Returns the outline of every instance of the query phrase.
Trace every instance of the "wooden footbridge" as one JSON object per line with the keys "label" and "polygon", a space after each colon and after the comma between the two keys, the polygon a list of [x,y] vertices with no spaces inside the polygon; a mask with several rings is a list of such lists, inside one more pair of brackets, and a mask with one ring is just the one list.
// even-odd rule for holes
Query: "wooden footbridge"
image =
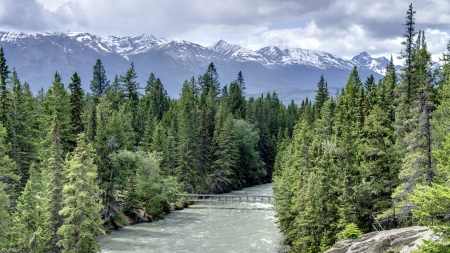
{"label": "wooden footbridge", "polygon": [[186,200],[192,202],[209,202],[228,203],[226,202],[233,203],[270,203],[274,201],[274,197],[269,195],[231,195],[219,194],[215,195],[207,194],[175,194],[183,200]]}

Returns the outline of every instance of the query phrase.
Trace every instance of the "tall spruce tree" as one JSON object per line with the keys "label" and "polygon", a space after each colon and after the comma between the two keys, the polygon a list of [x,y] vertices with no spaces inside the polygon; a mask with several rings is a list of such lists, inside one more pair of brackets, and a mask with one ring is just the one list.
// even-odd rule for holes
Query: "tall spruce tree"
{"label": "tall spruce tree", "polygon": [[151,110],[153,115],[157,117],[158,121],[161,121],[163,116],[167,111],[169,108],[169,104],[168,99],[167,92],[164,88],[164,87],[159,78],[158,78],[153,82],[155,83],[151,83],[147,82],[146,91],[148,95],[149,99],[149,110]]}
{"label": "tall spruce tree", "polygon": [[239,71],[238,76],[236,80],[236,81],[238,84],[242,92],[243,91],[246,89],[244,80],[243,75],[241,71]]}
{"label": "tall spruce tree", "polygon": [[246,106],[245,105],[245,97],[242,90],[241,90],[240,86],[237,82],[233,82],[230,84],[227,101],[232,114],[233,114],[236,119],[242,119],[246,116],[245,110]]}
{"label": "tall spruce tree", "polygon": [[[72,134],[71,115],[70,98],[68,93],[61,81],[61,77],[58,72],[56,72],[52,86],[48,90],[45,95],[44,104],[44,108],[45,117],[41,117],[41,121],[45,121],[44,124],[55,121],[58,127],[58,132],[61,143],[63,149],[61,154],[64,154],[70,151],[72,146],[72,142],[71,142],[73,138]],[[47,129],[43,130],[48,132],[54,127],[51,125],[46,125]]]}
{"label": "tall spruce tree", "polygon": [[428,52],[424,36],[420,35],[419,44],[413,56],[413,63],[415,67],[412,78],[420,85],[416,90],[416,94],[411,98],[415,98],[411,103],[408,120],[405,123],[409,131],[405,134],[403,142],[406,149],[406,153],[402,161],[402,167],[399,175],[402,183],[396,190],[394,197],[399,200],[404,200],[415,188],[417,184],[432,186],[431,185],[434,174],[434,168],[431,151],[432,140],[430,123],[434,106],[432,98],[433,96],[431,68],[431,54]]}
{"label": "tall spruce tree", "polygon": [[97,252],[101,249],[96,237],[105,233],[100,226],[103,222],[100,216],[100,211],[102,210],[102,206],[99,202],[100,189],[97,183],[97,167],[94,163],[95,156],[95,152],[90,144],[86,144],[84,133],[77,136],[77,146],[70,156],[65,162],[65,167],[63,173],[66,182],[62,190],[62,208],[58,214],[63,218],[63,222],[58,231],[60,238],[58,245],[65,248],[64,252],[74,252],[78,253],[93,252]]}
{"label": "tall spruce tree", "polygon": [[84,92],[81,86],[81,80],[76,71],[71,78],[71,83],[69,83],[68,87],[70,91],[69,99],[70,101],[71,116],[70,121],[73,139],[72,137],[72,151],[76,145],[75,135],[76,136],[84,131],[84,123],[82,119],[84,96]]}
{"label": "tall spruce tree", "polygon": [[44,228],[44,210],[45,206],[43,201],[44,197],[43,186],[44,183],[42,179],[41,174],[38,169],[34,164],[30,168],[30,176],[27,182],[23,193],[19,198],[16,210],[13,220],[15,223],[16,231],[12,234],[15,238],[15,242],[11,247],[19,252],[44,252],[45,248],[45,243],[41,235],[45,233]]}
{"label": "tall spruce tree", "polygon": [[5,194],[9,196],[8,202],[15,201],[19,195],[22,188],[20,186],[20,177],[17,165],[8,155],[10,151],[10,143],[6,143],[7,132],[4,126],[0,123],[0,174],[1,175],[0,180],[0,188],[5,191]]}
{"label": "tall spruce tree", "polygon": [[434,137],[433,150],[440,150],[442,146],[442,143],[445,139],[445,137],[450,130],[450,43],[449,41],[447,52],[443,54],[442,59],[444,64],[441,67],[439,75],[440,79],[439,86],[437,92],[437,96],[439,100],[439,104],[436,105],[436,109],[434,112],[433,118],[431,120],[431,124],[433,132]]}
{"label": "tall spruce tree", "polygon": [[339,148],[342,152],[340,152],[341,157],[338,166],[342,167],[337,176],[339,180],[342,191],[339,197],[339,205],[340,227],[344,227],[346,224],[354,222],[357,223],[357,218],[353,209],[353,204],[351,200],[353,199],[353,193],[352,188],[360,181],[357,164],[356,155],[357,150],[355,143],[360,136],[361,121],[365,120],[361,118],[361,102],[362,84],[355,66],[350,75],[344,90],[339,98],[336,109],[335,133],[336,143]]}
{"label": "tall spruce tree", "polygon": [[218,74],[215,66],[213,62],[212,61],[209,65],[207,70],[203,76],[200,76],[199,81],[198,81],[202,90],[202,94],[203,100],[209,92],[211,89],[214,93],[215,97],[219,96],[220,90],[220,84],[218,80]]}
{"label": "tall spruce tree", "polygon": [[95,64],[93,67],[93,77],[91,81],[90,88],[92,93],[94,97],[95,102],[98,102],[98,97],[102,95],[106,94],[107,91],[110,84],[110,83],[106,76],[106,72],[102,63],[100,59],[97,59]]}
{"label": "tall spruce tree", "polygon": [[11,72],[6,64],[6,60],[4,54],[3,48],[0,45],[0,121],[7,130],[8,134],[6,138],[10,142],[9,138],[10,138],[12,130],[11,127],[11,120],[10,116],[12,104],[11,106],[11,93],[9,89],[8,90],[9,75]]}
{"label": "tall spruce tree", "polygon": [[111,85],[108,87],[106,96],[108,101],[109,103],[110,101],[110,106],[115,110],[119,110],[119,106],[125,102],[125,91],[121,84],[120,85],[120,80],[118,76],[116,75]]}
{"label": "tall spruce tree", "polygon": [[319,114],[323,105],[329,98],[329,94],[328,85],[323,76],[323,74],[322,74],[319,81],[317,85],[318,88],[315,99],[315,109]]}
{"label": "tall spruce tree", "polygon": [[402,78],[404,79],[406,91],[406,103],[409,103],[411,98],[411,94],[414,93],[411,86],[413,85],[412,75],[413,69],[413,64],[414,42],[414,38],[417,33],[415,31],[415,20],[414,15],[417,11],[414,11],[412,3],[409,6],[407,13],[405,25],[405,32],[403,36],[406,40],[401,42],[405,47],[401,53],[399,58],[405,60],[404,63]]}
{"label": "tall spruce tree", "polygon": [[8,252],[6,251],[10,249],[9,241],[6,235],[10,232],[11,228],[11,224],[9,212],[10,204],[9,197],[6,193],[1,187],[0,189],[0,250],[3,251]]}
{"label": "tall spruce tree", "polygon": [[226,110],[225,108],[221,107],[216,117],[217,117],[216,129],[214,133],[213,143],[214,147],[213,161],[211,167],[209,174],[208,172],[209,191],[217,193],[231,190],[233,187],[233,182],[236,176],[235,171],[237,167],[238,149],[234,127],[234,121],[230,114],[222,110]]}
{"label": "tall spruce tree", "polygon": [[44,149],[43,160],[41,166],[42,176],[44,184],[43,186],[44,192],[44,213],[43,232],[38,240],[44,242],[45,248],[44,252],[58,252],[62,251],[63,247],[57,244],[60,239],[60,235],[57,233],[63,222],[63,220],[59,213],[62,208],[62,199],[63,177],[62,173],[64,165],[63,157],[65,153],[64,152],[59,122],[55,116],[50,130],[44,143]]}
{"label": "tall spruce tree", "polygon": [[195,105],[194,96],[189,85],[186,81],[183,85],[182,91],[178,105],[179,106],[178,113],[178,136],[179,140],[178,145],[178,165],[176,174],[179,181],[184,189],[189,192],[195,192],[195,183],[198,179],[195,175],[195,170],[197,163],[195,155],[197,151],[196,119],[194,115]]}
{"label": "tall spruce tree", "polygon": [[126,100],[131,101],[134,103],[138,103],[139,95],[138,91],[139,85],[136,80],[137,76],[134,65],[134,62],[131,62],[130,67],[125,73],[125,74],[120,76],[120,81],[122,84]]}
{"label": "tall spruce tree", "polygon": [[29,176],[29,169],[32,163],[37,160],[38,144],[37,146],[38,138],[37,128],[38,128],[36,111],[35,108],[35,101],[32,95],[28,84],[26,83],[22,84],[19,79],[16,71],[14,68],[11,80],[12,84],[12,111],[11,115],[12,131],[12,135],[10,136],[11,144],[10,156],[16,162],[21,179],[21,187],[24,188]]}

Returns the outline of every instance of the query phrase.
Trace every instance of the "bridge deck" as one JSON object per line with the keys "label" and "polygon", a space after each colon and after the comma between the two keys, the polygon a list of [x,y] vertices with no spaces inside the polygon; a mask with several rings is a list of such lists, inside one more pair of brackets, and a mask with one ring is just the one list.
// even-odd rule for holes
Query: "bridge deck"
{"label": "bridge deck", "polygon": [[270,195],[225,195],[219,194],[221,195],[207,194],[175,194],[183,200],[185,199],[189,201],[196,202],[220,202],[224,203],[228,202],[232,203],[236,202],[237,203],[271,203],[274,199],[274,197]]}

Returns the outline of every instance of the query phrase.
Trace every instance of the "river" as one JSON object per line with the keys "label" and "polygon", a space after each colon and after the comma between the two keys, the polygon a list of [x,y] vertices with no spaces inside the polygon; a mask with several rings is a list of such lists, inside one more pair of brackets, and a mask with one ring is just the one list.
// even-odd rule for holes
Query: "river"
{"label": "river", "polygon": [[[102,253],[128,252],[215,252],[234,252],[238,253],[249,252],[275,252],[279,241],[280,235],[275,223],[274,211],[271,204],[263,203],[212,203],[198,202],[187,208],[169,213],[163,220],[151,223],[145,223],[129,226],[99,238]],[[227,193],[234,195],[272,195],[272,189],[270,184],[265,184]]]}

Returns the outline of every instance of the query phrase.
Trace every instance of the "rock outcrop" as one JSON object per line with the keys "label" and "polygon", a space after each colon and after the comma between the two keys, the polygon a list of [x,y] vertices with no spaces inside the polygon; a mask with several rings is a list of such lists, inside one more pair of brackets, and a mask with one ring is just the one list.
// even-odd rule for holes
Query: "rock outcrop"
{"label": "rock outcrop", "polygon": [[[390,252],[409,253],[417,249],[417,245],[423,243],[423,240],[431,239],[433,236],[433,232],[427,227],[416,226],[414,227],[402,228],[368,233],[361,236],[356,240],[350,239],[343,240],[335,244],[332,248],[324,253],[382,253],[390,250]],[[400,250],[398,252],[394,249]]]}

